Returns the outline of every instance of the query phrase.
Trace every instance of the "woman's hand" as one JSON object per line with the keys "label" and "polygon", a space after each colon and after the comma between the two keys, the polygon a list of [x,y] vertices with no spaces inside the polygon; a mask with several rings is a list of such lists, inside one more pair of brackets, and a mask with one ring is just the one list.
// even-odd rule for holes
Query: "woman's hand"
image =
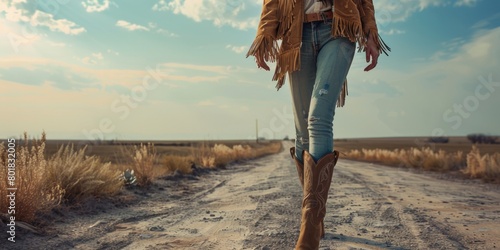
{"label": "woman's hand", "polygon": [[255,54],[255,57],[258,68],[262,68],[266,70],[267,71],[271,70],[270,69],[269,67],[262,56],[259,54]]}
{"label": "woman's hand", "polygon": [[370,56],[371,58],[371,64],[370,64],[363,70],[365,71],[369,71],[376,67],[379,55],[379,51],[378,51],[374,41],[371,36],[371,34],[370,34],[367,40],[365,52],[366,52],[366,61],[367,63],[370,62]]}

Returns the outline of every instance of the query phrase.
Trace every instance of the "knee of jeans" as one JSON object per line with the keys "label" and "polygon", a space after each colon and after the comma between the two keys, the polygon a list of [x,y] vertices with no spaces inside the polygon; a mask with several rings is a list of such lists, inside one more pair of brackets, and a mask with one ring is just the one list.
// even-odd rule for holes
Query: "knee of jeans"
{"label": "knee of jeans", "polygon": [[316,116],[310,116],[308,122],[308,126],[309,136],[315,135],[315,137],[319,133],[329,133],[332,129],[332,122],[329,118],[324,116],[320,117]]}
{"label": "knee of jeans", "polygon": [[320,123],[321,118],[315,116],[311,116],[309,119],[309,125],[313,125],[318,123],[319,121]]}

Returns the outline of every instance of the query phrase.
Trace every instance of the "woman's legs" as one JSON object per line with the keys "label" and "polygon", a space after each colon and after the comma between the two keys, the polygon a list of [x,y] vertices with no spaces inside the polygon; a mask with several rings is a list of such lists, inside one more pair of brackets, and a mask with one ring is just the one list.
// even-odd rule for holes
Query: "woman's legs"
{"label": "woman's legs", "polygon": [[309,133],[307,129],[310,104],[314,83],[316,76],[316,57],[313,46],[312,35],[313,30],[310,23],[308,23],[303,25],[303,43],[301,48],[300,63],[301,67],[300,70],[290,73],[290,85],[293,104],[295,127],[296,132],[295,149],[296,159],[303,163],[302,154],[304,150],[309,151]]}
{"label": "woman's legs", "polygon": [[296,157],[302,162],[302,150],[307,150],[316,162],[325,155],[333,151],[333,120],[337,100],[353,59],[355,47],[354,43],[345,38],[331,38],[331,23],[318,22],[304,24],[301,52],[301,69],[292,73],[290,77],[290,82],[294,107],[296,134]]}
{"label": "woman's legs", "polygon": [[345,38],[338,38],[328,41],[320,50],[317,57],[317,68],[316,77],[309,110],[308,130],[310,139],[309,151],[314,160],[317,161],[325,155],[333,151],[333,122],[337,100],[350,67],[354,53],[354,44]]}

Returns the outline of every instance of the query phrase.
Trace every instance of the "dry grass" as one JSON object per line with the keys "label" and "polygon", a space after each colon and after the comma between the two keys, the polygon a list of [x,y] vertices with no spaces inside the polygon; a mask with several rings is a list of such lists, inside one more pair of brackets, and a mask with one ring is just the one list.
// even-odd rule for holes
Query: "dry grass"
{"label": "dry grass", "polygon": [[281,150],[281,143],[270,143],[262,146],[252,147],[249,145],[233,145],[232,147],[222,144],[216,144],[211,148],[204,145],[199,149],[197,154],[195,154],[195,163],[199,164],[205,167],[213,168],[218,167],[225,167],[226,165],[236,161],[242,160],[246,160],[255,158],[270,154],[276,153]]}
{"label": "dry grass", "polygon": [[433,150],[429,148],[425,148],[395,149],[391,150],[383,149],[372,149],[352,150],[344,154],[347,159],[361,160],[381,163],[387,165],[422,169],[432,171],[446,172],[459,170],[470,178],[480,178],[487,181],[500,182],[500,153],[481,155],[477,147],[473,146],[471,151],[465,156],[462,151],[454,152],[447,152],[443,150]]}
{"label": "dry grass", "polygon": [[[280,142],[252,145],[238,145],[234,143],[231,147],[223,144],[205,144],[195,147],[190,147],[191,154],[185,153],[181,155],[163,154],[161,163],[157,150],[153,144],[145,144],[128,146],[124,147],[115,145],[115,151],[108,150],[106,154],[117,156],[115,152],[118,147],[122,152],[121,163],[111,166],[110,162],[103,162],[101,156],[89,154],[86,147],[77,147],[67,144],[59,144],[57,152],[51,147],[51,153],[47,153],[45,132],[40,139],[29,139],[25,132],[23,140],[16,140],[16,177],[15,181],[16,193],[16,220],[31,223],[36,222],[39,217],[62,203],[71,204],[89,197],[102,197],[111,196],[119,192],[124,184],[122,176],[123,170],[130,167],[134,172],[138,185],[146,186],[152,183],[158,176],[177,171],[186,174],[192,173],[192,163],[206,167],[221,167],[235,161],[249,159],[278,152],[282,149]],[[7,167],[0,167],[0,174],[0,192],[0,211],[8,211],[9,204],[7,199],[8,171]],[[6,145],[0,143],[0,166],[6,166],[8,159]],[[103,153],[95,148],[91,153]],[[184,149],[178,152],[185,152],[187,147],[183,145]]]}
{"label": "dry grass", "polygon": [[192,168],[191,168],[193,161],[194,163],[194,158],[191,156],[168,155],[167,155],[163,157],[163,165],[165,169],[164,174],[172,173],[176,171],[178,171],[183,174],[188,174],[192,173]]}
{"label": "dry grass", "polygon": [[117,193],[123,185],[123,181],[119,178],[122,172],[110,169],[110,163],[102,163],[98,157],[94,156],[85,156],[85,147],[76,151],[71,144],[60,148],[58,152],[51,157],[47,163],[45,174],[45,181],[47,185],[52,184],[60,187],[63,192],[63,198],[67,201],[72,202],[92,196],[96,197],[103,196],[111,196]]}
{"label": "dry grass", "polygon": [[157,161],[157,152],[155,146],[151,143],[146,144],[140,144],[140,146],[133,146],[132,151],[128,150],[127,154],[131,163],[131,168],[134,172],[137,179],[137,184],[140,186],[147,186],[151,184],[158,176],[157,172],[154,167]]}
{"label": "dry grass", "polygon": [[[48,159],[45,155],[45,145],[46,137],[44,132],[40,140],[29,139],[27,133],[24,133],[24,141],[17,140],[16,151],[16,178],[15,182],[16,192],[16,220],[30,223],[36,221],[37,216],[49,211],[64,201],[75,202],[82,198],[90,196],[108,196],[116,193],[122,187],[122,181],[118,179],[119,173],[108,168],[109,163],[103,165],[98,158],[85,156],[84,149],[75,152],[71,146],[62,147],[58,152]],[[7,178],[1,178],[0,183],[0,211],[7,211],[8,204],[6,198]],[[0,164],[4,166],[7,158],[5,146],[1,144],[0,149]],[[2,167],[0,171],[1,176],[7,176],[6,168]]]}
{"label": "dry grass", "polygon": [[172,173],[176,171],[187,174],[192,173],[192,164],[207,168],[222,168],[231,163],[243,160],[247,160],[262,156],[279,152],[281,149],[281,142],[273,142],[275,143],[259,144],[251,146],[238,144],[230,146],[223,144],[215,144],[211,146],[207,143],[203,143],[197,146],[191,148],[191,155],[187,156],[173,155],[164,155],[162,165],[165,170],[164,174]]}
{"label": "dry grass", "polygon": [[472,178],[480,178],[488,181],[495,182],[500,182],[500,153],[490,154],[481,155],[479,149],[474,146],[471,151],[467,156],[467,166],[462,172],[466,175]]}
{"label": "dry grass", "polygon": [[[15,163],[16,167],[15,180],[15,204],[16,220],[30,223],[36,219],[37,213],[42,213],[48,211],[60,203],[62,196],[62,192],[59,186],[55,185],[48,185],[45,178],[47,162],[44,156],[45,144],[45,133],[42,134],[42,138],[38,140],[29,140],[28,135],[24,132],[24,141],[21,146],[20,141],[16,139],[16,159]],[[2,177],[0,180],[0,211],[4,212],[8,211],[9,205],[6,198],[8,193],[7,188],[12,187],[8,185],[7,178],[7,170],[4,166],[7,161],[6,147],[2,144],[0,148],[2,156],[0,174]]]}

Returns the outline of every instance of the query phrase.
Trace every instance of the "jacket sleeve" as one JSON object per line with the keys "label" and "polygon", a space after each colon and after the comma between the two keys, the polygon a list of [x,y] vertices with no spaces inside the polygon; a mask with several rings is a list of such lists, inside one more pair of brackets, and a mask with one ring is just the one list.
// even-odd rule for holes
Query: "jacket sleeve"
{"label": "jacket sleeve", "polygon": [[251,56],[260,55],[267,61],[274,62],[278,54],[277,33],[279,23],[277,14],[278,10],[278,0],[263,0],[263,6],[259,24],[256,37],[245,57]]}
{"label": "jacket sleeve", "polygon": [[367,39],[371,36],[375,43],[379,51],[384,53],[384,54],[388,55],[387,51],[391,51],[390,47],[388,47],[379,35],[377,26],[375,18],[375,11],[374,6],[372,0],[361,0],[362,7],[361,10],[361,18],[363,29],[364,34]]}

